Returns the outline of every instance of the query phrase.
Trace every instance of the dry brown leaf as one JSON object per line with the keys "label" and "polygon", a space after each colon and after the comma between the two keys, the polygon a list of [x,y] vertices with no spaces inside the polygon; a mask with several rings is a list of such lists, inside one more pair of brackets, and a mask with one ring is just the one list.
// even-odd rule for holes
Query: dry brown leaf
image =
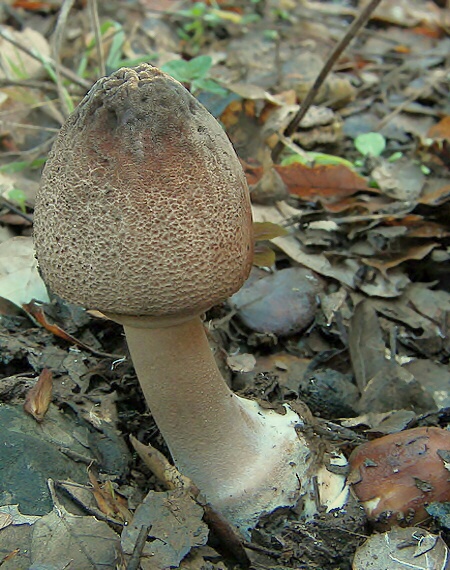
{"label": "dry brown leaf", "polygon": [[237,125],[241,121],[243,116],[256,120],[255,118],[256,112],[256,106],[254,100],[241,100],[237,101],[230,103],[220,117],[221,122],[223,123],[227,130],[232,126]]}
{"label": "dry brown leaf", "polygon": [[447,237],[450,233],[444,225],[426,220],[424,220],[422,216],[412,214],[404,216],[401,220],[393,219],[385,219],[386,225],[393,226],[401,226],[407,228],[406,235],[411,238],[413,237],[422,238],[440,238]]}
{"label": "dry brown leaf", "polygon": [[369,382],[375,375],[379,371],[384,368],[385,362],[385,358],[384,354],[385,346],[378,317],[374,309],[370,300],[366,300],[357,304],[351,322],[349,341],[349,348],[352,366],[357,385],[361,393],[363,392]]}
{"label": "dry brown leaf", "polygon": [[29,548],[33,555],[33,562],[32,567],[37,569],[62,568],[84,569],[103,568],[115,568],[116,555],[119,548],[119,537],[106,523],[91,516],[74,515],[65,510],[63,506],[58,504],[52,511],[38,520],[34,525]]}
{"label": "dry brown leaf", "polygon": [[105,515],[113,519],[128,522],[132,520],[132,513],[128,510],[126,499],[117,494],[114,490],[110,482],[108,481],[101,486],[91,471],[89,471],[88,475],[93,488],[92,492],[98,507]]}
{"label": "dry brown leaf", "polygon": [[377,258],[362,258],[363,262],[370,266],[378,269],[384,277],[388,278],[387,271],[393,268],[408,260],[420,260],[430,253],[433,249],[440,244],[435,243],[434,243],[410,247],[406,252],[402,253],[397,256],[384,260]]}
{"label": "dry brown leaf", "polygon": [[450,199],[450,184],[443,184],[435,183],[437,184],[432,184],[430,188],[425,187],[425,191],[419,199],[419,203],[434,206],[438,206],[446,202]]}
{"label": "dry brown leaf", "polygon": [[255,368],[256,362],[255,355],[247,353],[242,353],[244,354],[231,355],[227,357],[226,361],[229,368],[234,372],[244,373],[251,372]]}
{"label": "dry brown leaf", "polygon": [[347,210],[352,210],[353,213],[359,212],[363,213],[368,211],[367,204],[363,202],[356,197],[350,197],[335,203],[324,203],[322,204],[325,210],[332,213],[339,213],[343,212]]}
{"label": "dry brown leaf", "polygon": [[428,138],[439,140],[445,140],[450,141],[450,116],[446,116],[440,121],[436,124],[432,126],[429,130],[427,134]]}
{"label": "dry brown leaf", "polygon": [[133,447],[147,467],[150,469],[160,482],[164,484],[166,488],[171,490],[178,489],[186,489],[198,494],[197,490],[193,491],[194,487],[190,479],[181,474],[167,459],[161,452],[152,446],[143,444],[133,436],[130,436],[130,441]]}
{"label": "dry brown leaf", "polygon": [[[32,301],[29,303],[23,303],[22,308],[29,314],[40,324],[47,330],[56,336],[72,343],[81,348],[90,352],[94,355],[118,358],[124,357],[121,355],[108,354],[94,349],[66,332],[60,327],[58,325],[49,323],[46,318],[45,314],[41,305]],[[100,313],[100,317],[105,317]],[[91,314],[95,314],[93,310]]]}
{"label": "dry brown leaf", "polygon": [[367,182],[362,177],[343,165],[325,165],[309,167],[299,163],[294,163],[286,166],[275,166],[275,168],[288,188],[289,192],[307,201],[315,201],[319,200],[322,203],[337,203],[360,191],[374,191],[367,186]]}
{"label": "dry brown leaf", "polygon": [[[344,165],[323,165],[311,167],[298,163],[294,163],[286,166],[277,165],[273,167],[279,175],[290,194],[296,195],[306,201],[320,201],[329,211],[340,211],[355,206],[348,198],[361,191],[376,192],[373,188],[368,188],[366,180]],[[241,161],[246,175],[247,181],[250,186],[255,186],[264,174],[264,166],[256,165]],[[361,208],[365,206],[364,202],[360,204]]]}
{"label": "dry brown leaf", "polygon": [[50,404],[52,398],[53,380],[51,371],[47,369],[43,369],[35,386],[29,390],[26,396],[24,406],[24,410],[29,414],[38,422],[42,422]]}

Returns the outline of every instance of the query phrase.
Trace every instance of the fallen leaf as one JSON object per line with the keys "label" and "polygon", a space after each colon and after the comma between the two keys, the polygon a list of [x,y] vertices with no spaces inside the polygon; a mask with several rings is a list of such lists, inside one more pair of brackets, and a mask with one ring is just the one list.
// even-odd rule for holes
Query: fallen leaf
{"label": "fallen leaf", "polygon": [[[279,225],[269,222],[253,222],[254,238],[255,242],[270,240],[282,236],[288,235],[288,231]],[[256,243],[254,250],[254,255],[253,264],[258,267],[271,267],[275,264],[276,258],[275,252],[267,245],[259,243]]]}
{"label": "fallen leaf", "polygon": [[441,537],[431,534],[427,531],[416,527],[400,528],[396,527],[383,534],[373,534],[357,549],[352,566],[353,570],[365,570],[369,567],[373,570],[404,570],[412,568],[416,570],[428,570],[432,568],[445,568],[449,557],[449,550]]}
{"label": "fallen leaf", "polygon": [[[34,58],[18,49],[5,39],[0,37],[0,78],[8,78],[21,79],[22,77],[33,78],[37,78],[46,74],[43,63],[38,59]],[[19,31],[9,26],[3,26],[3,34],[10,37],[14,41],[27,48],[38,53],[44,59],[50,55],[50,50],[49,43],[41,33],[31,28],[25,28]]]}
{"label": "fallen leaf", "polygon": [[101,486],[90,469],[88,472],[90,482],[92,486],[92,492],[99,508],[106,516],[112,519],[127,523],[132,520],[132,514],[128,509],[126,500],[115,492],[109,480],[102,485]]}
{"label": "fallen leaf", "polygon": [[309,167],[299,163],[293,163],[286,166],[275,165],[275,168],[281,177],[291,194],[298,196],[303,200],[308,201],[319,201],[322,203],[336,203],[360,191],[367,191],[374,192],[374,190],[369,188],[365,179],[343,165],[330,165]]}
{"label": "fallen leaf", "polygon": [[43,369],[35,386],[29,390],[25,398],[24,409],[27,413],[34,417],[37,422],[42,422],[50,404],[52,398],[53,380],[51,371],[47,369]]}
{"label": "fallen leaf", "polygon": [[72,343],[96,355],[116,358],[123,358],[123,355],[106,354],[91,347],[67,333],[59,326],[48,322],[42,307],[33,301],[29,303],[23,303],[22,308],[29,314],[40,324],[47,330],[56,336]]}
{"label": "fallen leaf", "polygon": [[447,237],[450,233],[446,226],[429,220],[425,220],[422,216],[411,214],[399,219],[385,218],[385,224],[392,227],[401,226],[406,228],[406,234],[408,237],[431,238],[440,238]]}
{"label": "fallen leaf", "polygon": [[22,514],[19,510],[18,505],[6,505],[0,507],[0,519],[3,523],[7,522],[7,524],[0,527],[3,528],[9,524],[16,525],[23,525],[25,524],[32,525],[41,518],[40,516],[28,515]]}
{"label": "fallen leaf", "polygon": [[0,513],[0,530],[12,524],[13,520],[10,514],[4,513]]}
{"label": "fallen leaf", "polygon": [[50,301],[46,287],[37,270],[37,263],[35,258],[32,239],[27,237],[15,237],[0,244],[0,296],[10,301],[20,307],[24,304],[34,299],[44,302]]}
{"label": "fallen leaf", "polygon": [[42,567],[83,569],[94,568],[115,568],[116,553],[119,545],[119,537],[105,522],[99,521],[93,516],[76,516],[66,511],[63,506],[59,505],[48,514],[42,517],[34,524],[30,548],[33,567]]}
{"label": "fallen leaf", "polygon": [[432,181],[427,181],[422,194],[418,201],[422,204],[433,206],[438,206],[443,204],[450,199],[450,185],[442,180],[430,180]]}
{"label": "fallen leaf", "polygon": [[275,264],[276,260],[276,255],[274,251],[269,246],[260,244],[255,246],[254,253],[253,261],[253,265],[262,268],[270,268]]}
{"label": "fallen leaf", "polygon": [[438,140],[442,140],[450,141],[450,116],[446,116],[437,123],[430,128],[427,134],[428,138]]}
{"label": "fallen leaf", "polygon": [[177,567],[181,561],[194,547],[205,545],[208,537],[208,528],[202,520],[204,510],[190,497],[188,492],[183,490],[175,490],[166,492],[160,492],[150,491],[140,506],[136,509],[132,522],[123,529],[121,541],[122,549],[125,554],[131,555],[140,532],[143,525],[148,528],[148,539],[143,548],[141,559],[142,567],[155,569]]}
{"label": "fallen leaf", "polygon": [[410,202],[419,200],[425,183],[425,176],[421,170],[420,165],[414,163],[407,159],[401,159],[391,163],[387,161],[382,161],[372,172],[372,176],[377,183],[382,193],[398,201]]}
{"label": "fallen leaf", "polygon": [[143,462],[166,488],[170,490],[179,489],[189,490],[192,494],[198,494],[198,489],[194,488],[192,481],[188,478],[180,473],[177,468],[168,461],[164,454],[152,446],[144,444],[131,435],[130,440],[133,447]]}
{"label": "fallen leaf", "polygon": [[389,258],[385,260],[377,258],[362,258],[362,261],[368,265],[376,268],[381,272],[384,277],[388,278],[388,271],[406,261],[411,260],[420,260],[427,256],[431,251],[440,244],[435,243],[425,244],[410,247],[410,248],[396,256],[389,256]]}
{"label": "fallen leaf", "polygon": [[385,344],[382,337],[382,333],[378,318],[369,299],[358,304],[355,309],[351,322],[349,338],[349,347],[350,357],[357,385],[360,391],[363,392],[367,384],[375,375],[378,371],[384,367],[386,361],[384,356]]}
{"label": "fallen leaf", "polygon": [[275,224],[271,222],[254,222],[253,227],[254,233],[254,237],[255,241],[271,240],[277,237],[288,235],[288,231],[284,228],[278,224]]}
{"label": "fallen leaf", "polygon": [[252,371],[254,369],[256,362],[255,355],[247,353],[241,354],[228,356],[226,360],[228,367],[234,372],[238,372],[243,373]]}

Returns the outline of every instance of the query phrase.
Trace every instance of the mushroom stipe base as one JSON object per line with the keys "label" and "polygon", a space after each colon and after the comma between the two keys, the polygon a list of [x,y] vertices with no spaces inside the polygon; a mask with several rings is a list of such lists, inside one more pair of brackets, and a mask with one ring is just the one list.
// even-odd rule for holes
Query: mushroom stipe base
{"label": "mushroom stipe base", "polygon": [[[257,402],[239,397],[230,390],[222,378],[207,340],[202,321],[197,317],[181,324],[162,328],[138,328],[125,325],[126,338],[139,380],[147,402],[151,402],[151,411],[179,470],[193,481],[208,501],[228,519],[246,538],[261,516],[279,507],[294,506],[302,497],[305,512],[311,514],[316,511],[312,478],[318,474],[316,467],[317,454],[297,430],[304,425],[299,416],[287,406],[284,416],[272,410],[262,409]],[[342,489],[342,483],[336,476],[337,490],[333,486],[332,493],[336,496]]]}

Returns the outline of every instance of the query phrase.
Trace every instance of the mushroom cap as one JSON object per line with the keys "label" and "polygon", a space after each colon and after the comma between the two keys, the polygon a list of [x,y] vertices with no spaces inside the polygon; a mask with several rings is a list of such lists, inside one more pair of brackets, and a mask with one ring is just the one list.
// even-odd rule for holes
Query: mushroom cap
{"label": "mushroom cap", "polygon": [[218,122],[180,83],[153,66],[143,64],[135,68],[123,68],[97,81],[61,129],[45,167],[36,201],[34,224],[35,246],[41,274],[51,290],[70,302],[117,315],[184,318],[201,313],[228,297],[240,288],[252,267],[253,245],[250,198],[243,170],[230,142]]}
{"label": "mushroom cap", "polygon": [[356,448],[349,457],[350,473],[347,481],[352,483],[352,490],[363,506],[369,519],[380,528],[387,528],[400,523],[415,524],[421,522],[429,516],[425,507],[433,502],[450,501],[450,486],[448,464],[448,457],[450,453],[450,432],[444,429],[433,427],[419,427],[384,436],[363,444]]}

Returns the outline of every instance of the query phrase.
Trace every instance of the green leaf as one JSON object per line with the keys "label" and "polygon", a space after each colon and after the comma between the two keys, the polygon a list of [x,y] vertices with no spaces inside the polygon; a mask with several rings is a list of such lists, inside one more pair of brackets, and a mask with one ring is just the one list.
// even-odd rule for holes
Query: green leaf
{"label": "green leaf", "polygon": [[168,62],[161,67],[162,70],[170,75],[180,82],[189,83],[196,81],[205,79],[212,65],[212,57],[204,55],[203,56],[199,56],[189,61],[181,60],[173,60]]}
{"label": "green leaf", "polygon": [[323,153],[309,152],[308,155],[312,161],[316,165],[343,165],[350,169],[354,169],[354,164],[344,158],[337,156]]}
{"label": "green leaf", "polygon": [[356,149],[364,156],[372,156],[376,157],[381,155],[384,151],[386,146],[386,141],[384,137],[380,133],[374,132],[370,132],[359,135],[355,138],[354,143]]}
{"label": "green leaf", "polygon": [[118,69],[122,67],[133,67],[138,65],[141,63],[149,63],[158,59],[158,55],[155,53],[136,57],[136,58],[123,59],[117,62],[118,67],[116,68]]}
{"label": "green leaf", "polygon": [[46,159],[36,159],[32,161],[18,161],[7,164],[0,167],[0,172],[9,173],[13,173],[20,172],[28,168],[33,169],[39,168],[43,164],[45,163]]}
{"label": "green leaf", "polygon": [[120,60],[122,56],[122,52],[125,39],[125,34],[121,25],[115,22],[114,21],[112,26],[116,32],[113,37],[110,49],[105,63],[106,67],[109,72],[118,69]]}
{"label": "green leaf", "polygon": [[25,193],[21,189],[13,188],[7,192],[5,197],[9,200],[14,203],[19,207],[22,212],[26,212],[26,202],[27,198]]}
{"label": "green leaf", "polygon": [[304,156],[293,154],[288,156],[283,159],[281,163],[282,166],[286,166],[294,163],[298,163],[310,166],[311,164],[318,165],[343,165],[352,170],[354,170],[354,164],[346,159],[333,155],[322,153],[313,152],[309,152]]}
{"label": "green leaf", "polygon": [[204,79],[209,72],[212,66],[212,58],[206,55],[202,55],[194,58],[187,62],[189,72],[191,75],[191,80],[200,79]]}
{"label": "green leaf", "polygon": [[391,163],[396,161],[402,158],[403,157],[403,153],[399,151],[398,151],[394,153],[386,160]]}
{"label": "green leaf", "polygon": [[190,82],[191,78],[189,73],[189,69],[186,61],[182,60],[173,60],[168,62],[161,66],[162,71],[166,72],[177,80],[181,82]]}
{"label": "green leaf", "polygon": [[291,164],[298,163],[305,165],[309,165],[310,162],[309,157],[304,156],[296,154],[289,154],[291,155],[287,156],[281,160],[281,166],[287,166]]}
{"label": "green leaf", "polygon": [[207,5],[203,2],[197,2],[190,8],[192,9],[185,11],[188,12],[193,17],[200,17],[204,15],[207,10]]}
{"label": "green leaf", "polygon": [[193,81],[191,86],[194,91],[210,92],[220,96],[224,97],[228,94],[228,90],[223,87],[213,79],[209,78],[201,79]]}
{"label": "green leaf", "polygon": [[[44,68],[51,79],[57,85],[57,80],[56,73],[52,66],[48,61],[48,60],[42,57],[41,54],[36,54],[42,63]],[[74,110],[75,106],[71,97],[68,91],[63,84],[61,86],[62,96],[66,103],[67,108],[71,114]]]}

